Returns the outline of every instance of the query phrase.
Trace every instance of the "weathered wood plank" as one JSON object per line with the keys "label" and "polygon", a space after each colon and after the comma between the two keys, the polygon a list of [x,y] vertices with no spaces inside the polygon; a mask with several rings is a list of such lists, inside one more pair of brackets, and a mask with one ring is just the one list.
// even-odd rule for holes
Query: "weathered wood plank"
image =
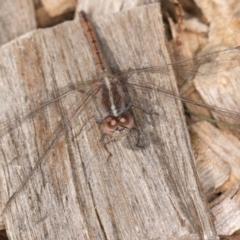
{"label": "weathered wood plank", "polygon": [[215,223],[216,229],[219,235],[231,235],[238,231],[240,227],[240,218],[239,201],[240,195],[239,188],[239,184],[236,184],[236,185],[226,191],[219,197],[213,201],[212,201],[210,206],[215,218]]}
{"label": "weathered wood plank", "polygon": [[240,169],[240,165],[239,161],[240,157],[240,143],[238,139],[234,136],[219,129],[207,122],[202,121],[198,123],[194,124],[190,127],[192,137],[191,139],[194,151],[196,158],[196,163],[199,176],[202,183],[203,190],[207,197],[209,201],[214,199],[221,193],[231,188],[235,185],[239,183]]}
{"label": "weathered wood plank", "polygon": [[35,14],[33,5],[33,1],[29,0],[24,0],[18,1],[13,0],[9,1],[1,1],[0,4],[0,45],[4,44],[32,30],[36,29],[36,25]]}
{"label": "weathered wood plank", "polygon": [[[24,1],[1,1],[0,4],[0,46],[10,41],[15,38],[20,36],[32,30],[36,29],[36,24],[33,4],[32,1],[26,0],[22,0]],[[0,229],[4,229],[5,228],[4,223],[1,217],[0,218]]]}
{"label": "weathered wood plank", "polygon": [[[98,141],[101,135],[100,127],[93,120],[86,122],[95,112],[94,102],[90,104],[72,122],[71,127],[51,149],[46,158],[4,213],[8,233],[11,239],[166,239],[217,239],[211,218],[199,187],[194,161],[183,116],[181,103],[158,92],[134,91],[128,90],[127,100],[146,110],[152,109],[160,115],[145,115],[141,110],[134,108],[135,123],[143,133],[142,141],[145,145],[144,150],[135,147],[137,139],[135,132],[122,141],[112,142],[107,146],[113,157],[107,161],[108,154]],[[65,23],[53,28],[34,32],[5,46],[1,51],[1,88],[6,89],[0,101],[4,114],[1,121],[28,112],[54,96],[70,85],[96,78],[95,68],[89,46],[78,21]],[[107,59],[114,71],[140,67],[155,66],[170,61],[166,48],[159,6],[155,4],[96,19],[96,27]],[[9,198],[31,170],[38,160],[44,153],[53,139],[62,119],[66,121],[76,109],[79,98],[87,95],[77,91],[35,115],[12,132],[1,137],[1,170],[0,174],[3,196],[1,204],[2,209]],[[174,75],[149,74],[134,75],[129,81],[140,84],[145,80],[165,87],[177,92]],[[78,134],[85,121],[86,123],[80,135]]]}

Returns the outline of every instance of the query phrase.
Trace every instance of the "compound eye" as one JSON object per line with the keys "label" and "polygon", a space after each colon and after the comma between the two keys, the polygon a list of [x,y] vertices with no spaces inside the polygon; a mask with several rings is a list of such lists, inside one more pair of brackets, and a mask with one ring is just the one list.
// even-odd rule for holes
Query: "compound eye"
{"label": "compound eye", "polygon": [[103,121],[101,126],[104,133],[108,134],[112,134],[116,129],[118,126],[118,119],[117,117],[109,116],[107,117],[103,120]]}
{"label": "compound eye", "polygon": [[123,126],[129,129],[131,129],[134,125],[134,120],[132,116],[129,112],[125,112],[121,114],[118,119],[119,123],[119,125]]}

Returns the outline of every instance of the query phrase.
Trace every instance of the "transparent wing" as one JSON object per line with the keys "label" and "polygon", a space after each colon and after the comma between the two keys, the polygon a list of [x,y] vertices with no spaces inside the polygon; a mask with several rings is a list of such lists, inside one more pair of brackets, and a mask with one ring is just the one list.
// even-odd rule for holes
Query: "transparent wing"
{"label": "transparent wing", "polygon": [[77,106],[78,106],[75,110],[73,114],[70,115],[67,119],[63,119],[60,126],[57,129],[53,134],[51,139],[47,144],[46,149],[33,168],[23,181],[19,187],[15,190],[14,194],[10,197],[3,210],[2,213],[3,214],[9,205],[16,197],[20,191],[28,181],[38,167],[43,161],[45,159],[49,152],[62,135],[67,131],[74,119],[75,118],[81,113],[87,103],[88,103],[92,96],[95,96],[100,90],[99,86],[95,86],[95,88],[91,88],[91,92],[88,92],[88,94],[84,99],[77,102]]}
{"label": "transparent wing", "polygon": [[240,57],[239,55],[240,51],[240,47],[234,47],[236,48],[231,48],[212,53],[195,57],[191,59],[182,61],[168,65],[168,68],[175,70],[183,79],[186,79],[193,76],[194,75],[202,76],[214,74],[224,71],[232,69],[237,67],[240,66]]}
{"label": "transparent wing", "polygon": [[[199,75],[203,76],[205,75],[214,74],[221,71],[225,71],[240,66],[240,47],[236,47],[216,52],[175,63],[164,66],[156,66],[137,69],[130,69],[122,73],[116,74],[116,77],[126,77],[130,78],[132,74],[146,73],[147,72],[156,73],[164,75],[169,75],[170,71],[173,70],[177,73],[177,75],[185,79],[186,79],[195,75]],[[51,104],[77,91],[88,94],[89,88],[93,87],[95,83],[98,84],[98,80],[96,79],[73,85],[69,86],[63,89],[60,89],[61,94],[52,99],[49,100],[44,103],[31,111],[21,116],[8,118],[8,119],[0,124],[0,136],[2,136],[15,128],[50,104]],[[159,87],[156,89],[156,86],[148,86],[149,89],[155,90],[159,91],[181,100],[195,105],[200,106],[200,104],[182,97],[165,89]],[[208,109],[216,112],[234,117],[236,113],[221,109],[214,106],[201,104],[201,106]],[[128,85],[129,87],[145,88],[139,84],[138,86]]]}
{"label": "transparent wing", "polygon": [[2,136],[10,132],[21,124],[28,119],[32,117],[37,113],[42,110],[47,106],[67,96],[74,93],[79,92],[83,93],[87,96],[92,94],[94,93],[91,93],[93,87],[99,84],[97,79],[94,80],[91,80],[81,83],[75,85],[71,85],[61,89],[58,89],[60,93],[60,94],[52,99],[48,100],[44,103],[35,108],[31,111],[21,116],[8,118],[6,121],[1,122],[0,127],[0,136]]}
{"label": "transparent wing", "polygon": [[214,74],[232,69],[240,66],[240,47],[238,47],[220,51],[197,57],[161,67],[157,66],[138,69],[130,69],[121,75],[124,77],[128,77],[128,81],[123,83],[126,87],[130,88],[150,90],[156,91],[190,104],[205,108],[209,110],[233,119],[240,121],[240,113],[225,109],[220,107],[207,104],[199,103],[191,100],[171,91],[164,88],[158,85],[148,82],[142,80],[142,78],[139,79],[139,83],[135,84],[131,83],[131,77],[133,74],[148,73],[153,73],[161,75],[168,75],[174,70],[178,76],[180,76],[184,79],[195,76],[204,76]]}
{"label": "transparent wing", "polygon": [[238,112],[232,111],[219,107],[207,104],[203,104],[189,99],[181,96],[178,94],[164,88],[160,86],[148,82],[148,83],[141,80],[141,85],[137,84],[129,83],[124,83],[123,86],[125,86],[128,88],[138,89],[143,90],[156,91],[174,98],[182,101],[183,102],[198,106],[199,107],[205,108],[209,110],[217,113],[240,121],[240,113]]}
{"label": "transparent wing", "polygon": [[216,52],[205,55],[198,56],[187,60],[185,60],[164,66],[157,66],[149,67],[138,69],[130,69],[127,71],[125,71],[125,76],[130,76],[135,73],[149,72],[158,73],[165,75],[168,75],[171,70],[175,71],[177,75],[186,80],[187,79],[196,75],[201,76],[215,74],[219,72],[229,70],[240,66],[240,47],[234,47],[236,48],[231,48]]}
{"label": "transparent wing", "polygon": [[[176,99],[202,107],[203,107],[229,117],[239,120],[240,118],[240,113],[227,110],[219,107],[195,102],[180,96],[176,93],[166,89],[158,85],[139,79],[139,84],[131,83],[131,74],[145,73],[147,72],[168,75],[171,70],[174,70],[183,77],[186,78],[193,75],[206,75],[213,74],[220,71],[224,71],[239,66],[238,58],[236,56],[239,52],[239,48],[234,48],[198,57],[188,60],[161,67],[157,66],[138,69],[131,69],[123,73],[116,74],[115,77],[120,78],[128,77],[128,81],[122,82],[122,85],[130,89],[132,88],[136,89],[154,91],[167,95]],[[78,107],[74,109],[74,112],[65,120],[63,119],[44,149],[45,149],[44,154],[39,159],[37,163],[18,188],[14,194],[9,200],[5,208],[6,209],[9,204],[15,197],[45,158],[54,144],[56,143],[65,131],[67,131],[73,120],[84,108],[84,107],[90,100],[94,96],[100,91],[101,87],[98,83],[98,80],[93,80],[81,83],[74,86],[70,86],[58,91],[62,93],[17,119],[12,118],[10,122],[8,121],[1,124],[0,135],[1,136],[15,128],[20,124],[47,106],[77,91],[82,92],[85,96],[76,103]],[[206,65],[205,70],[203,67],[200,72],[199,68],[204,62],[209,62],[210,64]]]}
{"label": "transparent wing", "polygon": [[[202,76],[207,75],[214,74],[221,71],[225,71],[239,66],[240,64],[240,47],[236,47],[216,52],[175,63],[164,66],[157,66],[149,67],[138,69],[130,69],[122,73],[116,74],[117,77],[126,77],[130,78],[132,74],[136,74],[149,72],[154,73],[158,73],[162,75],[168,75],[172,69],[180,76],[184,79],[186,79],[195,75],[200,75]],[[16,117],[12,117],[8,119],[0,124],[0,136],[1,136],[14,129],[25,121],[33,116],[38,112],[48,105],[57,101],[77,91],[87,94],[89,90],[94,84],[98,84],[98,80],[96,79],[74,85],[72,85],[58,91],[62,93],[61,94],[52,99],[51,99],[24,115]],[[206,108],[212,111],[222,114],[230,116],[234,118],[239,117],[238,113],[230,111],[214,106],[197,103],[186,98],[181,97],[175,93],[173,93],[168,90],[158,86],[149,86],[137,85],[133,86],[128,83],[128,87],[143,88],[147,88],[150,90],[155,90],[169,95],[182,101]]]}

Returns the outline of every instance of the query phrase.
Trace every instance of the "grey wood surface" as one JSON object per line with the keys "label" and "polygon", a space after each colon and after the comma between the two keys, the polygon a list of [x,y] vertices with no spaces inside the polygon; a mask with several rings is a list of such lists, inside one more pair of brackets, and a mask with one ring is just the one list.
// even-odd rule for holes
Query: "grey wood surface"
{"label": "grey wood surface", "polygon": [[14,0],[10,0],[8,1],[0,1],[0,45],[4,44],[32,30],[36,29],[36,24],[34,8],[33,1],[29,0],[24,0],[18,1]]}
{"label": "grey wood surface", "polygon": [[[180,102],[156,91],[136,90],[128,89],[127,100],[147,111],[156,112],[160,115],[148,115],[138,108],[133,108],[136,124],[141,131],[141,142],[145,149],[136,147],[137,137],[133,130],[125,140],[110,142],[107,146],[113,157],[107,162],[108,154],[99,141],[101,134],[99,125],[88,118],[96,114],[94,101],[88,104],[72,122],[70,127],[53,146],[42,163],[16,197],[9,205],[4,213],[4,217],[8,233],[11,239],[189,239],[217,239],[210,213],[200,190],[191,148]],[[96,78],[95,67],[89,46],[78,21],[62,24],[50,29],[36,31],[1,48],[0,76],[2,80],[0,87],[5,92],[0,96],[1,112],[1,125],[17,116],[23,115],[75,84]],[[166,48],[159,4],[154,4],[95,19],[95,24],[106,58],[114,71],[159,65],[171,62]],[[2,135],[0,141],[1,145],[0,158],[1,162],[0,179],[2,192],[1,209],[48,148],[57,134],[62,121],[66,122],[79,105],[79,101],[87,94],[75,92],[50,105],[26,121],[9,133]],[[159,85],[177,92],[174,76],[148,73],[132,76],[129,82],[139,84],[144,81]],[[83,125],[82,132],[78,134]]]}
{"label": "grey wood surface", "polygon": [[[15,0],[10,0],[8,1],[0,1],[0,46],[32,30],[36,29],[36,23],[34,11],[33,2],[28,0],[17,1]],[[0,218],[0,229],[5,229],[4,223],[1,217]]]}

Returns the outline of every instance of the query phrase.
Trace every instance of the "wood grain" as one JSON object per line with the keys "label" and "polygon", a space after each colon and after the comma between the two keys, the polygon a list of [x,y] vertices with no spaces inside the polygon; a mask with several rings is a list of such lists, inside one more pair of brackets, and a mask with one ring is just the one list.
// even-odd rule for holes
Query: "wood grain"
{"label": "wood grain", "polygon": [[[135,91],[128,89],[127,100],[135,105],[158,113],[160,115],[147,115],[137,108],[133,109],[137,127],[142,131],[141,143],[146,147],[143,149],[136,147],[137,136],[133,131],[124,141],[109,142],[108,150],[113,153],[113,157],[107,162],[108,154],[99,142],[101,132],[98,124],[88,118],[97,113],[93,101],[72,122],[71,126],[51,149],[46,158],[15,199],[7,209],[4,215],[8,233],[11,239],[192,239],[217,239],[211,217],[201,192],[180,102],[157,92]],[[95,67],[89,46],[78,21],[62,24],[50,29],[36,31],[5,46],[1,51],[0,73],[2,79],[1,88],[5,89],[0,101],[3,113],[1,122],[28,112],[75,84],[96,78]],[[133,68],[152,66],[171,62],[165,44],[162,21],[158,4],[155,4],[95,19],[95,25],[107,60],[115,72]],[[1,162],[0,179],[2,192],[1,209],[13,193],[46,150],[54,137],[62,121],[66,121],[77,108],[79,100],[87,94],[76,92],[42,110],[13,131],[1,137],[1,145],[0,158]],[[141,81],[148,81],[178,92],[173,74],[166,76],[148,73],[133,76],[129,81],[141,84]],[[78,133],[85,122],[82,132]]]}
{"label": "wood grain", "polygon": [[36,29],[36,25],[35,14],[33,4],[34,3],[30,0],[23,0],[19,1],[12,0],[8,1],[1,1],[0,4],[0,45],[4,44],[30,31]]}
{"label": "wood grain", "polygon": [[[197,165],[201,162],[205,169],[202,173],[199,168],[198,171],[202,177],[201,181],[210,188],[217,190],[218,193],[223,192],[231,188],[235,185],[239,183],[240,179],[240,150],[240,143],[238,139],[234,136],[230,134],[220,130],[207,122],[200,122],[191,126],[191,130],[196,133],[199,138],[206,144],[204,148],[199,145],[193,142],[193,147],[197,156]],[[214,183],[209,183],[209,177],[214,179]],[[211,172],[209,175],[205,175],[204,173]],[[206,151],[208,147],[210,151]]]}
{"label": "wood grain", "polygon": [[219,235],[231,235],[235,233],[235,232],[239,230],[240,226],[239,202],[240,194],[239,188],[239,184],[236,184],[236,185],[226,191],[218,198],[212,202],[210,206],[215,218],[215,223],[216,229]]}
{"label": "wood grain", "polygon": [[[0,4],[0,46],[32,30],[36,29],[36,24],[33,4],[32,1],[27,0],[19,1],[13,1],[9,0],[11,1],[1,1]],[[5,229],[4,223],[1,217],[0,218],[0,229]]]}

